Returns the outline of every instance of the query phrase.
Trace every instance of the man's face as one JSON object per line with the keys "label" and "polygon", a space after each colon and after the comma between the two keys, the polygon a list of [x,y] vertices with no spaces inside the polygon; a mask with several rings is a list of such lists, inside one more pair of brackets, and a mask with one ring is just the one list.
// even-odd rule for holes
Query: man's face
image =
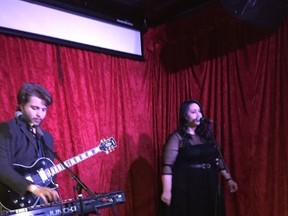
{"label": "man's face", "polygon": [[29,100],[26,104],[20,106],[21,111],[28,120],[36,126],[38,126],[41,124],[45,117],[47,112],[47,106],[45,105],[45,101],[41,99],[36,96],[31,96]]}

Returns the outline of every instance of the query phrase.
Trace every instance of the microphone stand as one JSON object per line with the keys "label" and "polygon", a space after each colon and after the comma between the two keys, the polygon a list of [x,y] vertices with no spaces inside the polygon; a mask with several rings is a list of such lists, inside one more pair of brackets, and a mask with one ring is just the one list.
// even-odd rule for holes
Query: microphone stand
{"label": "microphone stand", "polygon": [[209,137],[211,140],[215,148],[216,148],[220,159],[222,160],[223,164],[224,167],[227,172],[230,173],[228,168],[226,164],[223,156],[220,149],[219,145],[216,140],[214,136],[213,136],[211,124],[210,122],[207,122],[208,133]]}
{"label": "microphone stand", "polygon": [[[219,159],[221,160],[225,170],[229,173],[230,173],[226,164],[223,156],[221,152],[220,147],[215,138],[212,131],[211,122],[207,122],[208,135],[214,146],[217,150],[218,154],[219,158],[216,159],[217,160],[219,161]],[[219,182],[218,184],[217,193],[215,205],[215,216],[221,215],[222,208],[221,207],[221,203],[219,203],[219,197],[221,197],[221,192]],[[219,171],[219,167],[217,166],[218,171]],[[220,179],[217,181],[220,182]]]}
{"label": "microphone stand", "polygon": [[[83,211],[82,194],[82,189],[84,189],[92,199],[96,200],[97,197],[96,196],[80,179],[69,167],[65,165],[65,164],[58,155],[58,154],[48,147],[44,139],[44,134],[41,128],[39,127],[40,126],[36,127],[36,132],[39,136],[41,145],[50,152],[70,174],[73,177],[71,178],[77,182],[77,186],[76,187],[78,192],[78,196],[80,199],[80,203],[81,215],[84,215]],[[97,209],[94,210],[97,212]]]}
{"label": "microphone stand", "polygon": [[80,179],[70,168],[66,166],[64,162],[61,160],[56,152],[53,152],[47,145],[44,147],[48,148],[48,149],[53,155],[61,164],[70,174],[73,177],[71,178],[77,182],[77,187],[76,185],[78,193],[80,194],[82,193],[82,189],[84,189],[88,194],[91,198],[95,199],[97,198],[95,194],[83,183]]}
{"label": "microphone stand", "polygon": [[[92,199],[96,200],[97,197],[96,196],[80,179],[69,167],[65,165],[65,164],[60,158],[57,153],[53,151],[44,143],[46,149],[47,148],[53,155],[61,164],[70,174],[73,180],[74,180],[78,183],[77,184],[76,188],[78,193],[78,197],[80,201],[80,211],[82,216],[84,216],[83,202],[82,200],[83,196],[82,193],[82,189],[84,189]],[[43,135],[42,137],[43,142],[44,140]]]}

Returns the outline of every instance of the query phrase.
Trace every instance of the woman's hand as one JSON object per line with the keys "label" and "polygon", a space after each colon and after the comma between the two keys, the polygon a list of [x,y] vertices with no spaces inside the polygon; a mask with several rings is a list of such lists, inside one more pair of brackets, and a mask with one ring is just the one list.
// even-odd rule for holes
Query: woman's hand
{"label": "woman's hand", "polygon": [[227,182],[230,188],[230,192],[233,193],[237,191],[238,190],[238,186],[236,182],[232,179],[228,180]]}
{"label": "woman's hand", "polygon": [[166,204],[169,206],[171,202],[172,194],[171,192],[163,192],[161,196],[161,200]]}

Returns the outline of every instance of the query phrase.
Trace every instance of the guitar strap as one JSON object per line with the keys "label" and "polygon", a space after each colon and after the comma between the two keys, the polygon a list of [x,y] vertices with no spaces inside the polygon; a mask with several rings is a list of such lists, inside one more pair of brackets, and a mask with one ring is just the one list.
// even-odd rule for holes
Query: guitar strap
{"label": "guitar strap", "polygon": [[38,158],[43,157],[45,157],[43,147],[43,145],[41,141],[41,137],[37,135],[39,134],[35,133],[35,128],[31,127],[30,126],[29,130],[33,137],[36,144],[36,149],[38,157]]}
{"label": "guitar strap", "polygon": [[34,150],[38,153],[36,154],[40,154],[37,152],[39,152],[39,148],[37,143],[37,139],[35,138],[35,134],[31,131],[31,127],[28,126],[24,123],[22,123],[18,126],[20,126],[20,130],[25,134],[26,138],[30,141],[31,145],[36,149]]}
{"label": "guitar strap", "polygon": [[[38,147],[39,145],[39,150],[42,155],[42,157],[47,157],[48,157],[48,159],[51,152],[54,157],[54,152],[48,147],[45,141],[44,133],[43,132],[40,126],[36,127],[36,131],[37,143]],[[48,152],[49,150],[49,154]]]}
{"label": "guitar strap", "polygon": [[43,145],[40,138],[37,136],[35,136],[36,141],[38,149],[38,156],[41,157],[45,157],[44,148],[43,150]]}

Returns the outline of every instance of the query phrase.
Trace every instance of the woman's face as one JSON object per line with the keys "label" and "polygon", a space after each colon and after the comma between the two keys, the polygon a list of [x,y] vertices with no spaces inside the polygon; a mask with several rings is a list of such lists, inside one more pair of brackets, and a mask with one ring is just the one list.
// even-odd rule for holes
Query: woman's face
{"label": "woman's face", "polygon": [[186,114],[186,117],[188,124],[189,127],[195,127],[201,124],[200,120],[202,116],[203,116],[201,110],[200,106],[196,103],[191,103],[193,104],[190,104]]}

